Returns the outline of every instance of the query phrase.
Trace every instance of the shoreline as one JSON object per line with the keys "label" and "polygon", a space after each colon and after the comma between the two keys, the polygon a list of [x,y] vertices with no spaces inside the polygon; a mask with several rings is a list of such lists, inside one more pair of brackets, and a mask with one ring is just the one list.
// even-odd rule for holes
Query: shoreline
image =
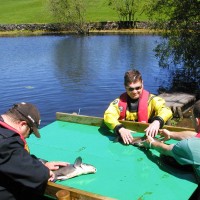
{"label": "shoreline", "polygon": [[[13,31],[0,31],[0,37],[15,36],[34,36],[51,35],[78,35],[76,32],[72,31],[35,31],[19,30],[15,30]],[[143,34],[148,35],[148,34],[152,35],[157,35],[161,33],[161,31],[156,31],[148,29],[122,29],[118,30],[92,30],[88,32],[90,33],[85,35],[92,35],[113,34]]]}

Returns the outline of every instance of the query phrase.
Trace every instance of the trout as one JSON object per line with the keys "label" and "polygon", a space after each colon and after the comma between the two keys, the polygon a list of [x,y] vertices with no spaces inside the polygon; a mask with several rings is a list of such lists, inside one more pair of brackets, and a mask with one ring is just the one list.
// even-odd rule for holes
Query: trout
{"label": "trout", "polygon": [[83,174],[96,173],[97,170],[96,169],[93,165],[83,163],[81,157],[77,157],[74,163],[75,164],[70,164],[66,166],[61,167],[57,170],[53,171],[55,175],[54,183],[57,180],[64,180],[72,178]]}

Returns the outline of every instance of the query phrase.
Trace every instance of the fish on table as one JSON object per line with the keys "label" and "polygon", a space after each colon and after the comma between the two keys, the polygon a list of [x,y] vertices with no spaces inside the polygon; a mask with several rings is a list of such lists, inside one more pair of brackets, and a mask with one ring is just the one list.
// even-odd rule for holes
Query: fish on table
{"label": "fish on table", "polygon": [[88,164],[82,162],[82,158],[81,157],[77,157],[74,163],[66,166],[61,167],[57,170],[53,171],[55,175],[54,183],[57,180],[64,180],[72,178],[83,174],[96,173],[97,169],[92,165]]}
{"label": "fish on table", "polygon": [[[147,140],[147,137],[145,136],[141,136],[139,137],[133,137],[132,142],[130,144],[134,146],[141,147],[143,147],[143,144],[141,144]],[[121,137],[119,136],[117,136],[114,140],[114,142],[118,142],[123,143],[123,141]]]}
{"label": "fish on table", "polygon": [[143,142],[144,142],[148,139],[146,138],[148,137],[145,136],[141,137],[133,138],[132,142],[130,143],[134,146],[141,147],[144,147]]}
{"label": "fish on table", "polygon": [[[145,134],[144,136],[134,137],[132,138],[132,142],[130,144],[134,146],[141,147],[146,147],[142,144],[147,140],[147,136]],[[123,141],[121,137],[119,136],[117,136],[114,140],[113,142],[118,142],[123,143]],[[162,137],[154,137],[153,139],[156,141],[164,141],[164,138]]]}
{"label": "fish on table", "polygon": [[[133,138],[133,141],[130,143],[134,146],[141,147],[146,147],[142,144],[147,140],[147,136],[146,135],[142,137]],[[163,142],[164,140],[162,139],[165,139],[161,137],[157,138],[155,137],[153,138],[155,142],[156,141]]]}

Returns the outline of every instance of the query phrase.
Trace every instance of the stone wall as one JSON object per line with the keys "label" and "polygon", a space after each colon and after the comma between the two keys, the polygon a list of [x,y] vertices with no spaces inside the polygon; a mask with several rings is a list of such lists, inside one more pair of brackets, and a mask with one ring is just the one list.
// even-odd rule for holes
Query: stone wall
{"label": "stone wall", "polygon": [[[50,32],[69,31],[73,31],[73,26],[72,26],[69,24],[0,24],[0,31],[25,31],[23,30],[30,31],[46,31]],[[128,22],[124,21],[122,22],[97,22],[86,24],[87,29],[90,30],[117,30],[131,28],[143,29],[147,29],[149,27],[149,23],[145,22]]]}
{"label": "stone wall", "polygon": [[70,26],[59,24],[0,24],[0,31],[25,31],[23,30],[32,31],[53,31],[53,32],[55,31],[70,30]]}

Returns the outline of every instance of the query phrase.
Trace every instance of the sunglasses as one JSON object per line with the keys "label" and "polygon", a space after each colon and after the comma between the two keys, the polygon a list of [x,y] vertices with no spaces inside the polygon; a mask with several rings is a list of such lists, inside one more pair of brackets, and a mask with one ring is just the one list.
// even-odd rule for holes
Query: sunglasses
{"label": "sunglasses", "polygon": [[139,86],[137,87],[126,87],[127,90],[131,92],[135,90],[137,91],[141,89],[142,87],[143,86]]}

